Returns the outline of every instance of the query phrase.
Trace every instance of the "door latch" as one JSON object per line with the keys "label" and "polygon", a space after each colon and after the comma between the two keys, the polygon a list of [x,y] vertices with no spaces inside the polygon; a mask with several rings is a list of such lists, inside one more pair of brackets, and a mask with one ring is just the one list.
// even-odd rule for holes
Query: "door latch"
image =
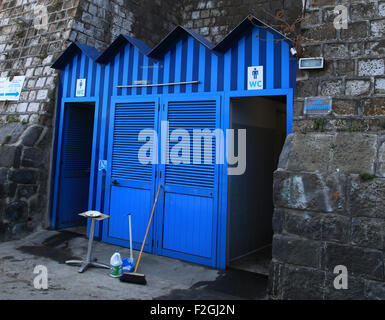
{"label": "door latch", "polygon": [[120,184],[117,180],[113,180],[115,181],[112,181],[112,184],[116,185],[120,185]]}

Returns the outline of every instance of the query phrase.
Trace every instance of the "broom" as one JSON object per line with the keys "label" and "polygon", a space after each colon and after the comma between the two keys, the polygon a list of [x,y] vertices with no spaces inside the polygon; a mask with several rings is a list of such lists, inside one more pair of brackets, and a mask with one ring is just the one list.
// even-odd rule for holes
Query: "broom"
{"label": "broom", "polygon": [[131,273],[125,273],[120,277],[120,281],[125,282],[146,285],[147,282],[144,274],[141,274],[137,273],[137,270],[139,265],[146,240],[152,220],[161,187],[161,185],[159,185],[156,197],[153,206],[152,211],[147,228],[138,259],[133,272]]}

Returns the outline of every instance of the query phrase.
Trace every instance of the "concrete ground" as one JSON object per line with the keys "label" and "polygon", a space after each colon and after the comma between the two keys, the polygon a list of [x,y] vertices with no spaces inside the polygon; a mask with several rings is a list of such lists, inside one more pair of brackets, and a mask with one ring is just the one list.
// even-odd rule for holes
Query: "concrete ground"
{"label": "concrete ground", "polygon": [[[22,240],[0,243],[0,299],[33,299],[66,300],[95,299],[150,299],[167,300],[172,299],[181,300],[266,299],[267,277],[250,272],[232,269],[224,271],[217,270],[198,265],[164,257],[147,254],[143,254],[141,263],[138,272],[146,274],[147,286],[124,283],[109,276],[109,270],[92,268],[81,274],[78,273],[78,267],[66,265],[64,261],[73,258],[85,257],[87,249],[87,240],[84,235],[70,231],[50,231],[44,230],[33,234]],[[129,256],[129,249],[94,241],[94,257],[101,262],[108,263],[112,254],[118,248],[123,258]],[[38,275],[33,273],[36,265],[42,265],[48,268],[48,290],[38,290],[33,287],[33,280]],[[135,252],[135,258],[139,252]]]}

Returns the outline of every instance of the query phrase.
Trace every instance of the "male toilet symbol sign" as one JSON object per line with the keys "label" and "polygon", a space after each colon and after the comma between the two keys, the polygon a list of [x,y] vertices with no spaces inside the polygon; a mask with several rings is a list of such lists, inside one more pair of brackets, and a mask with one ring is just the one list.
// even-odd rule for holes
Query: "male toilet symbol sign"
{"label": "male toilet symbol sign", "polygon": [[85,96],[86,86],[86,79],[77,79],[76,86],[76,97],[83,97]]}
{"label": "male toilet symbol sign", "polygon": [[248,90],[258,90],[263,89],[263,66],[250,66],[252,67],[248,67]]}

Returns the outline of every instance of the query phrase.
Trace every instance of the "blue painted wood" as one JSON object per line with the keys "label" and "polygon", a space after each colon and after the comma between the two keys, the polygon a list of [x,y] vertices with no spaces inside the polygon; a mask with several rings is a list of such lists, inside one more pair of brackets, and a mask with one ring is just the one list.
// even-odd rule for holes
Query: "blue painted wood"
{"label": "blue painted wood", "polygon": [[[139,249],[144,236],[151,211],[154,191],[154,169],[152,164],[143,164],[138,157],[139,151],[144,143],[137,140],[141,129],[156,129],[157,117],[156,113],[158,105],[156,97],[151,99],[138,97],[121,103],[117,100],[112,101],[111,118],[109,133],[108,172],[106,182],[108,193],[106,204],[107,211],[110,217],[103,231],[103,241],[127,246],[129,242],[128,223],[127,213],[132,214],[133,238],[133,248]],[[145,248],[146,252],[152,252],[153,227],[151,228]]]}
{"label": "blue painted wood", "polygon": [[[287,131],[291,133],[293,100],[297,62],[290,54],[290,42],[275,31],[259,23],[253,27],[246,21],[237,29],[219,45],[214,48],[182,28],[175,32],[175,38],[168,38],[153,57],[149,50],[142,50],[146,47],[134,39],[121,37],[104,53],[102,61],[95,63],[96,56],[90,54],[87,50],[72,48],[58,64],[62,72],[62,98],[58,104],[58,120],[57,157],[60,157],[61,143],[63,132],[63,110],[66,102],[95,102],[95,127],[93,141],[95,146],[92,163],[91,189],[89,197],[89,208],[108,211],[114,200],[108,174],[97,171],[98,161],[107,159],[110,155],[113,132],[111,127],[113,123],[112,114],[116,103],[124,103],[133,99],[160,102],[162,106],[155,113],[154,128],[160,133],[160,121],[168,119],[168,102],[207,100],[213,92],[219,94],[215,99],[223,98],[222,104],[218,102],[215,114],[218,128],[226,129],[229,115],[227,110],[230,97],[283,95],[287,97]],[[210,199],[212,170],[205,167],[188,168],[181,164],[169,177],[160,199],[161,207],[174,208],[166,199],[181,199],[179,195],[186,195],[186,202],[196,198]],[[223,268],[225,263],[226,236],[227,166],[223,165],[216,168],[214,185],[219,188],[218,193],[213,195],[214,208],[217,220],[212,223],[212,227],[219,236],[210,243],[217,243],[213,260],[208,264]],[[264,90],[247,91],[247,66],[264,65]],[[159,87],[137,88],[116,88],[117,85],[132,85],[139,80],[146,80],[151,84],[199,80],[198,86],[193,84]],[[207,264],[208,258],[193,255],[195,249],[186,243],[186,252],[167,250],[169,256]],[[160,172],[171,172],[170,167],[166,168],[159,165],[152,167],[151,174],[152,178],[149,199],[153,200],[155,186],[160,180]],[[111,236],[108,241],[109,226],[105,220],[98,231],[105,241],[126,245],[126,240]],[[86,97],[75,97],[76,80],[82,77],[87,79]],[[181,119],[175,118],[177,125],[183,126],[195,116],[190,109],[185,109]],[[143,189],[139,182],[128,183],[124,180],[119,188]],[[159,240],[163,237],[162,223],[158,220],[158,225],[154,226],[154,237]],[[200,168],[205,174],[199,191],[195,175]],[[57,205],[58,184],[55,180],[53,206]],[[203,108],[199,118],[202,122],[209,109]],[[196,200],[197,208],[205,205],[203,200]],[[124,168],[115,167],[115,172],[125,173]],[[162,254],[162,248],[159,252],[155,246],[152,251]],[[60,173],[57,162],[55,168]],[[183,180],[182,175],[189,179]],[[124,206],[132,205],[128,202]]]}

